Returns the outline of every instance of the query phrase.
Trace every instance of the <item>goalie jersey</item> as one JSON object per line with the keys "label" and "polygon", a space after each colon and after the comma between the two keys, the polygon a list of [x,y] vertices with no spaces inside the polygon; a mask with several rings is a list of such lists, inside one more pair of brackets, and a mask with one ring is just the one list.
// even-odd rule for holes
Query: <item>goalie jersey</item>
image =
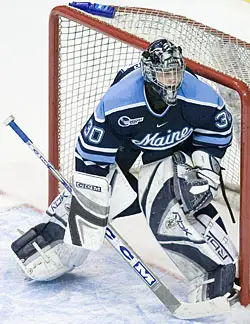
{"label": "goalie jersey", "polygon": [[232,143],[232,117],[226,107],[223,99],[213,89],[187,70],[184,73],[182,84],[177,93],[177,104],[173,106],[167,106],[159,113],[153,111],[146,96],[144,80],[139,63],[125,70],[119,71],[112,85],[102,98],[95,111],[81,130],[77,141],[75,153],[76,161],[76,171],[91,173],[100,173],[96,171],[90,171],[97,169],[101,170],[100,175],[107,175],[109,165],[116,162],[117,151],[125,149],[141,152],[144,164],[170,156],[176,151],[180,150],[190,153],[197,149],[205,151],[219,158],[224,155],[227,147]]}

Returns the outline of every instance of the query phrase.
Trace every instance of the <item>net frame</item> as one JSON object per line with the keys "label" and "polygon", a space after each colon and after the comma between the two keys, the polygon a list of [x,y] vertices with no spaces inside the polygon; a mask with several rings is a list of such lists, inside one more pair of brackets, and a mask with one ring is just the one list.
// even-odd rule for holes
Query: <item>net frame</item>
{"label": "net frame", "polygon": [[[240,178],[241,184],[240,207],[240,278],[242,287],[240,298],[242,305],[250,304],[250,255],[249,251],[250,243],[250,206],[247,202],[248,197],[250,197],[250,165],[249,161],[250,153],[250,114],[249,110],[250,104],[250,92],[248,84],[243,81],[231,76],[220,72],[210,67],[205,66],[186,57],[185,61],[188,67],[195,73],[205,78],[235,90],[239,94],[241,101],[241,151]],[[140,50],[145,49],[149,43],[148,41],[108,24],[103,21],[83,13],[67,6],[58,6],[51,11],[49,23],[49,160],[56,168],[60,167],[58,150],[59,144],[58,115],[59,93],[59,69],[59,41],[58,37],[59,29],[59,18],[63,17],[85,26],[98,32],[102,33]],[[129,10],[137,10],[137,12],[142,14],[149,13],[164,17],[169,16],[186,21],[186,22],[208,30],[213,33],[229,36],[231,42],[240,43],[245,43],[229,35],[223,33],[187,18],[167,13],[162,11],[140,8],[129,8]],[[49,201],[50,203],[57,194],[59,189],[57,180],[49,173]],[[120,12],[128,10],[128,8],[124,8],[119,7]]]}

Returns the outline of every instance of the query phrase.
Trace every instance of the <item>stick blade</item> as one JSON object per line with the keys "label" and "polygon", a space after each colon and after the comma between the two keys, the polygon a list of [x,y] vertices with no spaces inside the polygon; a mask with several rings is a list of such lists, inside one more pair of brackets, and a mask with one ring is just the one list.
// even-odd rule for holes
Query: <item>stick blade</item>
{"label": "stick blade", "polygon": [[216,316],[224,314],[228,312],[230,312],[230,305],[228,300],[227,297],[223,296],[222,297],[218,297],[211,300],[195,303],[189,303],[181,302],[179,307],[173,312],[172,313],[174,316],[180,319],[193,319],[202,318],[210,316]]}

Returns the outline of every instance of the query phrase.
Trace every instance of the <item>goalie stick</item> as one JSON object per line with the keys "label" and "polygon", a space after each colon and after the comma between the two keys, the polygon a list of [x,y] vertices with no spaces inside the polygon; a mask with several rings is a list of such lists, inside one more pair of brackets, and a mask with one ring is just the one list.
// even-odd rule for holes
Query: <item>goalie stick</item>
{"label": "goalie stick", "polygon": [[[226,296],[218,297],[211,300],[195,303],[187,303],[179,300],[171,291],[155,274],[150,267],[145,264],[141,259],[113,227],[109,224],[106,229],[105,237],[108,241],[123,258],[142,280],[160,300],[172,314],[174,316],[181,319],[192,319],[223,314],[224,313],[230,311],[230,305]],[[11,115],[5,120],[4,124],[11,127],[13,130],[47,167],[69,192],[72,193],[72,189],[70,185],[67,181],[44,156],[15,122],[15,118]]]}

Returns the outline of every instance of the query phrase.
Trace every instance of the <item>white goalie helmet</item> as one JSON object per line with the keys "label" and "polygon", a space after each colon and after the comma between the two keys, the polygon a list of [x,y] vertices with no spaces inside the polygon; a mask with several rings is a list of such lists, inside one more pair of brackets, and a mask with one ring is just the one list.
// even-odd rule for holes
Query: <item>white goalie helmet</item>
{"label": "white goalie helmet", "polygon": [[153,90],[159,94],[166,104],[171,105],[175,105],[177,98],[177,91],[181,85],[183,78],[185,67],[184,59],[183,59],[181,47],[175,45],[171,42],[166,39],[159,39],[150,44],[146,50],[142,53],[141,64],[142,71],[143,75],[145,81],[149,83]]}

